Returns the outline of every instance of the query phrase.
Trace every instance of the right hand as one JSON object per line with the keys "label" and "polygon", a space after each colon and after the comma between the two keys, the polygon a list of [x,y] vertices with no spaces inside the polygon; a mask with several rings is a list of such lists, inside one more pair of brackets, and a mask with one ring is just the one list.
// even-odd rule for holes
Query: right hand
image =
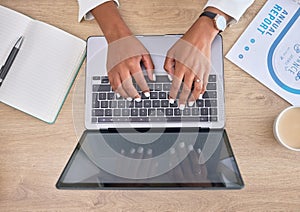
{"label": "right hand", "polygon": [[132,82],[132,77],[134,78],[137,84],[146,97],[150,97],[150,91],[146,81],[141,67],[141,63],[143,63],[147,73],[149,79],[153,81],[155,80],[154,73],[154,66],[151,57],[149,53],[139,40],[134,36],[127,36],[109,43],[108,47],[107,62],[107,67],[108,77],[111,84],[113,90],[120,95],[128,100],[135,99],[136,101],[140,101],[141,97],[137,90],[134,86]]}

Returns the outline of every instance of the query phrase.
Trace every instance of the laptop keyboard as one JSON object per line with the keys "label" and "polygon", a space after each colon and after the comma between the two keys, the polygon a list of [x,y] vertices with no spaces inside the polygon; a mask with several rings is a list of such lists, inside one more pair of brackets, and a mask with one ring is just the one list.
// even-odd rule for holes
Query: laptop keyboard
{"label": "laptop keyboard", "polygon": [[176,100],[174,104],[170,104],[168,96],[171,84],[167,76],[156,76],[156,82],[154,83],[145,77],[150,90],[150,97],[145,97],[135,82],[133,83],[139,93],[141,93],[142,101],[138,102],[134,101],[129,101],[121,97],[119,99],[112,90],[107,76],[93,76],[92,112],[92,117],[91,122],[95,124],[105,122],[158,122],[162,121],[173,122],[189,121],[212,122],[218,122],[217,97],[217,90],[216,75],[210,74],[206,91],[201,99],[196,100],[195,104],[191,107],[186,104],[185,110],[180,110],[178,107],[178,100]]}

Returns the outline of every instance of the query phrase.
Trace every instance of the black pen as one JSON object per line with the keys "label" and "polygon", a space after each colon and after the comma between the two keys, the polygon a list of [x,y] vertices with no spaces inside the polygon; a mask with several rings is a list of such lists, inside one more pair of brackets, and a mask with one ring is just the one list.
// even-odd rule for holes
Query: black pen
{"label": "black pen", "polygon": [[0,86],[1,86],[8,72],[11,67],[12,64],[15,59],[16,55],[17,55],[22,44],[23,38],[23,36],[21,36],[17,41],[11,51],[5,63],[1,68],[0,73]]}

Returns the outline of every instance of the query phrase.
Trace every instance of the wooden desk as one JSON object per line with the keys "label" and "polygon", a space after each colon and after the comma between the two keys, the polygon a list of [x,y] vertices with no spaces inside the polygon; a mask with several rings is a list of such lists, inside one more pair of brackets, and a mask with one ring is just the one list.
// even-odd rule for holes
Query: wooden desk
{"label": "wooden desk", "polygon": [[[300,154],[285,149],[277,144],[272,134],[272,128],[273,120],[280,111],[289,105],[286,102],[230,62],[225,59],[226,114],[227,118],[226,127],[246,185],[244,189],[235,191],[74,191],[56,190],[55,184],[77,142],[72,119],[72,100],[73,88],[64,105],[58,119],[54,125],[49,125],[0,103],[0,211],[40,211],[49,210],[84,211],[88,210],[103,211],[212,211],[271,210],[300,210],[300,168],[299,164]],[[151,34],[184,33],[198,16],[205,1],[191,0],[172,0],[168,1],[154,0],[140,0],[136,1],[120,0],[122,5],[120,9],[124,18],[135,34]],[[84,39],[91,35],[102,34],[94,21],[78,23],[77,18],[78,7],[76,0],[56,0],[48,1],[30,0],[26,1],[18,0],[0,0],[0,4],[14,9],[32,17],[61,28]],[[224,40],[224,54],[228,51],[245,28],[266,1],[256,1],[236,26],[230,28],[223,34]],[[84,72],[84,65],[80,72]]]}

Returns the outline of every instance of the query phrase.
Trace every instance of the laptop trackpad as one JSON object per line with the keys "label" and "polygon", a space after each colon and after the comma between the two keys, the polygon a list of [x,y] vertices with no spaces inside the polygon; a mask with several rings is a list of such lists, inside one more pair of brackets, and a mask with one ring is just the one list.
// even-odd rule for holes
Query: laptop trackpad
{"label": "laptop trackpad", "polygon": [[129,188],[149,189],[162,188],[192,188],[197,189],[206,188],[243,188],[243,182],[235,159],[230,146],[225,130],[217,130],[203,131],[195,128],[187,129],[177,129],[153,129],[142,131],[136,131],[133,129],[112,130],[100,132],[98,131],[86,131],[83,135],[70,159],[57,184],[57,188],[92,188],[96,189]]}

